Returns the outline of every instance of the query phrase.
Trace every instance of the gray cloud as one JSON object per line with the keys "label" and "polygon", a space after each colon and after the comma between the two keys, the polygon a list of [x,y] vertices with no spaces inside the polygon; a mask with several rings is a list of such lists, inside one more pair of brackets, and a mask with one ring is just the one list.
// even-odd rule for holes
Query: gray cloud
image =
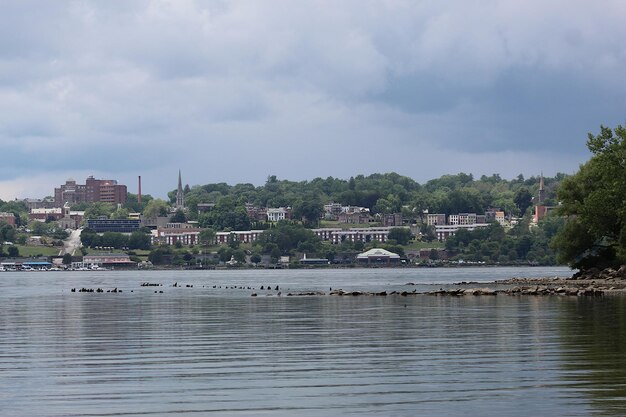
{"label": "gray cloud", "polygon": [[584,144],[586,131],[597,131],[600,124],[613,125],[624,122],[626,88],[621,81],[626,59],[625,5],[615,0],[596,5],[581,1],[528,2],[518,1],[471,2],[349,1],[331,4],[317,1],[224,2],[148,1],[115,2],[71,1],[52,2],[4,1],[0,18],[0,145],[12,153],[0,169],[0,197],[8,198],[30,177],[56,185],[73,171],[93,173],[132,182],[141,173],[149,191],[161,196],[174,186],[168,182],[180,166],[191,184],[219,181],[261,183],[270,172],[285,178],[307,179],[316,176],[341,176],[393,170],[424,181],[441,174],[460,171],[507,174],[572,171],[588,157]]}

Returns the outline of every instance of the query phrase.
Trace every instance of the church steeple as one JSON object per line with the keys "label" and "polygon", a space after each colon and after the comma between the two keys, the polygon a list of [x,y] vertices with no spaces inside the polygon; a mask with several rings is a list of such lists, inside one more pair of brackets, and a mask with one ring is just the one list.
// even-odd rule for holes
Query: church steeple
{"label": "church steeple", "polygon": [[538,199],[538,203],[541,204],[545,201],[545,197],[544,178],[543,173],[541,173],[539,187]]}
{"label": "church steeple", "polygon": [[184,195],[183,191],[181,173],[180,169],[179,168],[178,185],[176,197],[176,209],[184,209]]}

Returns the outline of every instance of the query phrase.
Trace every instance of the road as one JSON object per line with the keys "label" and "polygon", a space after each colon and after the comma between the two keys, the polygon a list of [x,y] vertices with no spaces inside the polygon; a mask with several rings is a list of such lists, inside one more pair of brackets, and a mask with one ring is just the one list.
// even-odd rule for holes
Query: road
{"label": "road", "polygon": [[59,255],[63,255],[69,252],[73,257],[76,251],[81,247],[81,243],[80,236],[82,229],[78,229],[71,232],[69,237],[64,241],[64,246]]}

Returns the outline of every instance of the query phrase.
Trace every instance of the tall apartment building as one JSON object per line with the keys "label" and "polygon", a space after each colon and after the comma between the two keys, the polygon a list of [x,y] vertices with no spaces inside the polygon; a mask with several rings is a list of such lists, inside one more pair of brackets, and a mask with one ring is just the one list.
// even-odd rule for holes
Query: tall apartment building
{"label": "tall apartment building", "polygon": [[126,203],[127,195],[127,186],[120,184],[115,180],[95,179],[92,175],[86,179],[86,184],[77,184],[75,180],[71,179],[67,180],[66,183],[55,189],[55,205],[60,208],[66,203],[71,204],[85,202],[101,202],[117,204],[122,204]]}

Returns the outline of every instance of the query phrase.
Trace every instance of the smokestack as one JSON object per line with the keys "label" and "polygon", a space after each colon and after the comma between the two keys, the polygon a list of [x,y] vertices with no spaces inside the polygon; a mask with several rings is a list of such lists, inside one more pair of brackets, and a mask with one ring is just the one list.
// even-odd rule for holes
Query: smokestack
{"label": "smokestack", "polygon": [[138,176],[138,195],[137,199],[139,204],[143,203],[142,202],[141,185],[141,176]]}

